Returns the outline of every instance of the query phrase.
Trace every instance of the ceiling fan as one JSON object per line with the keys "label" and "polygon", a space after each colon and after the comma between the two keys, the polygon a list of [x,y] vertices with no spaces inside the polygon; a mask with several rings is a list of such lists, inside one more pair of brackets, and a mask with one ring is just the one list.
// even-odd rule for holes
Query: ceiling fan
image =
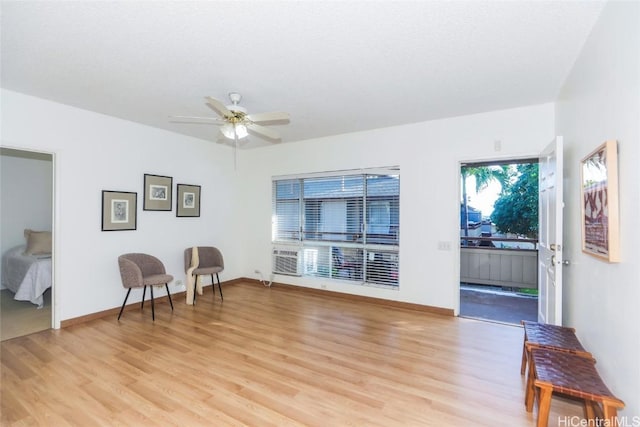
{"label": "ceiling fan", "polygon": [[218,114],[220,118],[210,117],[184,116],[171,116],[172,119],[187,120],[194,120],[221,126],[220,131],[223,136],[229,140],[233,140],[237,147],[238,141],[245,138],[250,134],[269,140],[271,142],[280,142],[281,138],[278,132],[266,126],[272,124],[285,124],[289,123],[289,114],[285,112],[271,112],[252,114],[248,114],[246,108],[239,105],[242,97],[239,93],[233,92],[228,94],[232,105],[224,105],[224,103],[210,96],[205,97],[206,105]]}

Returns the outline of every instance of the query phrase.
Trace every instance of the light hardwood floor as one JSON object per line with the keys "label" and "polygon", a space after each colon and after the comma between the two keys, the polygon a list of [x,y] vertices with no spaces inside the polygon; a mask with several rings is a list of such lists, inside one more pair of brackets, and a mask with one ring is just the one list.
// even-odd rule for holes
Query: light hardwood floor
{"label": "light hardwood floor", "polygon": [[[150,306],[125,312],[119,323],[115,315],[58,330],[46,331],[1,342],[1,425],[86,426],[139,425],[214,426],[279,426],[296,425],[329,426],[535,426],[535,416],[524,411],[524,378],[519,374],[523,330],[518,327],[439,315],[279,287],[267,288],[253,282],[224,286],[224,303],[207,288],[195,307],[184,305],[184,298],[174,301],[175,310],[172,314],[168,303],[156,304],[156,323],[151,321]],[[549,426],[557,425],[558,417],[583,415],[579,404],[554,398]]]}

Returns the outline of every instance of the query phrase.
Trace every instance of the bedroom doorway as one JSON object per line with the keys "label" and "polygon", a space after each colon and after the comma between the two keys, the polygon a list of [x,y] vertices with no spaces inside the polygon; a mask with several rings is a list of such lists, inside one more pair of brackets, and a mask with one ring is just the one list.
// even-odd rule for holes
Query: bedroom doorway
{"label": "bedroom doorway", "polygon": [[[54,183],[54,154],[0,147],[0,246],[2,254],[2,261],[0,265],[1,284],[0,291],[0,340],[2,341],[53,328],[53,265],[53,246],[50,242],[53,229]],[[27,229],[37,231],[37,244],[33,233],[24,233]],[[24,255],[31,250],[37,253]]]}

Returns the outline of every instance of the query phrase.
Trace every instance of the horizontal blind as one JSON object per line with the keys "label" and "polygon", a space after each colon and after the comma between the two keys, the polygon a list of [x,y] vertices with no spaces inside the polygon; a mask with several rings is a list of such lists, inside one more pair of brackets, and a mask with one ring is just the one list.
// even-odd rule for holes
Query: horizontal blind
{"label": "horizontal blind", "polygon": [[309,178],[303,180],[303,203],[304,209],[303,240],[330,241],[355,241],[361,229],[362,219],[362,203],[364,192],[364,181],[362,176],[348,176]]}
{"label": "horizontal blind", "polygon": [[397,245],[399,240],[399,175],[366,175],[366,243],[385,244]]}
{"label": "horizontal blind", "polygon": [[300,241],[300,206],[301,184],[299,180],[295,179],[286,179],[288,180],[273,181],[273,195],[272,240],[285,242]]}
{"label": "horizontal blind", "polygon": [[302,242],[299,253],[300,274],[304,275],[398,287],[399,211],[399,171],[395,169],[378,169],[373,173],[333,173],[325,175],[316,174],[296,177],[273,178],[273,241],[283,243]]}

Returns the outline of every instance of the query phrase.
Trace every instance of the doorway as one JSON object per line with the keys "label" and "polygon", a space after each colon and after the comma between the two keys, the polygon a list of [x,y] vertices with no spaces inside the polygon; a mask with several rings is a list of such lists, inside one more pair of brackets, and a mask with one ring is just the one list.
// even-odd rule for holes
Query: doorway
{"label": "doorway", "polygon": [[460,316],[519,325],[521,320],[536,320],[538,309],[538,258],[537,254],[538,232],[538,159],[526,158],[477,163],[462,163],[460,169],[461,178],[460,225]]}
{"label": "doorway", "polygon": [[53,248],[52,241],[54,188],[53,190],[54,163],[52,154],[0,147],[0,180],[1,184],[0,199],[0,244],[2,255],[1,271],[2,283],[0,290],[0,319],[1,323],[0,340],[5,340],[52,328],[53,321]]}

